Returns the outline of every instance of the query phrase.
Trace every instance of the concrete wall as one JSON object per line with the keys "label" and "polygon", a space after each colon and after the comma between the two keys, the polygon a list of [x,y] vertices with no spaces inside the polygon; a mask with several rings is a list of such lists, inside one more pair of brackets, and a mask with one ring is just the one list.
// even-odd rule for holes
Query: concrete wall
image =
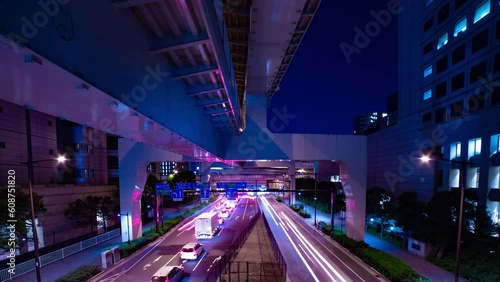
{"label": "concrete wall", "polygon": [[[12,169],[16,171],[16,183],[23,186],[27,187],[28,182],[27,175],[27,166],[20,163],[27,161],[26,121],[24,107],[0,100],[0,106],[2,110],[0,112],[0,142],[5,143],[5,148],[0,148],[0,171],[3,172]],[[32,150],[33,160],[38,160],[56,158],[58,153],[57,145],[56,121],[55,117],[35,111],[31,111]],[[38,183],[46,183],[57,182],[58,176],[57,169],[55,169],[55,163],[47,162],[41,162],[34,165],[34,177]]]}

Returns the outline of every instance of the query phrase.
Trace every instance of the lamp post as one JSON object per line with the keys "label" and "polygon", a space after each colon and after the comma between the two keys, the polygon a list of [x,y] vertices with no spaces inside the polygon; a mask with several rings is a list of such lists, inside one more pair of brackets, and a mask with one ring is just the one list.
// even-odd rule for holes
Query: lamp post
{"label": "lamp post", "polygon": [[129,212],[125,212],[127,213],[122,213],[118,214],[118,216],[122,216],[122,215],[126,216],[127,228],[128,244],[130,244],[130,234],[129,219]]}
{"label": "lamp post", "polygon": [[316,209],[317,203],[317,173],[315,173],[314,184],[315,193],[314,194],[314,223],[316,227],[317,225],[316,213],[317,207]]}
{"label": "lamp post", "polygon": [[[460,202],[458,224],[457,240],[456,253],[455,263],[454,280],[456,282],[460,281],[459,280],[460,254],[461,248],[462,229],[463,221],[464,204],[465,194],[465,175],[467,166],[473,163],[465,160],[452,160],[440,159],[437,161],[445,161],[451,163],[455,163],[460,165],[460,171],[459,169],[460,175],[459,181],[460,197]],[[424,162],[428,162],[432,160],[429,156],[422,156],[421,159]]]}
{"label": "lamp post", "polygon": [[[58,163],[63,163],[67,160],[64,156],[60,156],[56,159],[45,159],[33,161],[32,159],[31,148],[28,151],[28,161],[20,163],[23,165],[27,165],[28,171],[29,188],[29,192],[31,211],[31,226],[33,239],[34,249],[35,269],[36,271],[37,281],[41,282],[41,269],[39,251],[37,230],[36,229],[36,221],[34,201],[33,190],[34,181],[33,170],[33,165],[36,163],[55,161]],[[29,145],[31,139],[29,136]]]}

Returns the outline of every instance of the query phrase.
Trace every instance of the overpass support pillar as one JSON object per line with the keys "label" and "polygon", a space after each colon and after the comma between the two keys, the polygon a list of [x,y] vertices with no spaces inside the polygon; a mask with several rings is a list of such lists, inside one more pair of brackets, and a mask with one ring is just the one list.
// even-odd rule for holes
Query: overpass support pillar
{"label": "overpass support pillar", "polygon": [[290,182],[290,186],[289,188],[291,192],[290,200],[290,204],[295,204],[296,197],[296,193],[294,192],[296,189],[295,172],[296,174],[295,161],[293,160],[291,160],[288,166],[288,173]]}
{"label": "overpass support pillar", "polygon": [[211,180],[210,171],[211,173],[210,169],[213,163],[214,162],[202,162],[200,168],[201,181],[204,182],[208,182]]}

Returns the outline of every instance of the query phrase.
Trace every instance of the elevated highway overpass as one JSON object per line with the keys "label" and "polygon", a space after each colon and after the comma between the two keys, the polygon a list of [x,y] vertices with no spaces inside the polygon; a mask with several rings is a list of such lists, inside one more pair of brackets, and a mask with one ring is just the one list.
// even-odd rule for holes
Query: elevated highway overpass
{"label": "elevated highway overpass", "polygon": [[366,175],[366,141],[364,136],[283,134],[283,126],[300,116],[287,110],[268,107],[270,99],[276,92],[320,4],[320,0],[253,0],[119,0],[57,1],[48,0],[36,2],[6,1],[0,19],[0,81],[3,86],[0,99],[119,136],[120,196],[122,213],[129,213],[132,217],[122,219],[122,225],[131,224],[134,238],[141,237],[140,201],[146,177],[146,166],[153,161],[203,161],[206,170],[214,161],[239,166],[250,162],[258,167],[263,160],[276,162],[278,166],[287,168],[293,184],[297,161],[315,161],[314,171],[321,172],[322,163],[334,161],[340,165],[340,176],[347,198],[347,234],[354,239],[363,239]]}

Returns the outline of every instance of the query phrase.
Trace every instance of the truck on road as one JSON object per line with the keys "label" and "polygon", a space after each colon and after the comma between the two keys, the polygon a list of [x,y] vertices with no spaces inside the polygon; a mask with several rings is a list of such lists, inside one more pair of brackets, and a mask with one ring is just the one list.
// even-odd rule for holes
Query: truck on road
{"label": "truck on road", "polygon": [[218,230],[219,228],[219,218],[217,213],[204,213],[195,218],[195,237],[198,238],[212,238]]}

